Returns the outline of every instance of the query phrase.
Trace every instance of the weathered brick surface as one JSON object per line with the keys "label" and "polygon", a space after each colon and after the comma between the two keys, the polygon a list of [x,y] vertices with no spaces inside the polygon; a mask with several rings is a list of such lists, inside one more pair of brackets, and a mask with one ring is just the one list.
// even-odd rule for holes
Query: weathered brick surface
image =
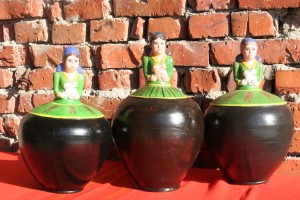
{"label": "weathered brick surface", "polygon": [[114,112],[117,107],[121,101],[119,98],[107,98],[99,96],[90,96],[87,98],[83,98],[82,101],[83,102],[97,109],[105,115],[106,119],[112,119],[113,115]]}
{"label": "weathered brick surface", "polygon": [[13,67],[21,65],[24,65],[26,62],[26,51],[24,47],[19,45],[15,45],[15,46],[10,45],[8,46],[0,46],[0,67]]}
{"label": "weathered brick surface", "polygon": [[137,39],[142,39],[144,34],[145,20],[143,18],[139,17],[135,18],[134,20],[130,34],[130,38]]}
{"label": "weathered brick surface", "polygon": [[0,88],[7,88],[13,86],[13,72],[10,71],[6,69],[0,69]]}
{"label": "weathered brick surface", "polygon": [[191,38],[196,38],[215,37],[223,37],[228,35],[229,33],[229,13],[211,13],[213,14],[208,13],[210,14],[205,14],[193,15],[189,17],[189,33]]}
{"label": "weathered brick surface", "polygon": [[137,81],[137,77],[135,76],[134,75],[132,71],[128,70],[106,70],[108,71],[104,71],[99,74],[99,89],[102,90],[106,91],[107,90],[111,90],[115,88],[122,89],[126,89],[137,88],[137,84],[132,84]]}
{"label": "weathered brick surface", "polygon": [[47,16],[50,22],[61,21],[63,20],[62,11],[62,7],[59,2],[54,2],[52,6],[51,4],[46,11]]}
{"label": "weathered brick surface", "polygon": [[114,13],[116,17],[121,16],[174,16],[183,16],[185,12],[185,6],[186,0],[163,0],[165,1],[157,0],[147,0],[146,3],[143,1],[129,0],[125,1],[121,0],[114,0],[113,9]]}
{"label": "weathered brick surface", "polygon": [[220,91],[221,89],[221,83],[220,78],[216,70],[210,70],[212,71],[204,70],[192,70],[194,71],[189,71],[185,78],[184,83],[185,81],[186,90],[189,92],[197,93],[198,92],[209,92],[213,90],[216,91]]}
{"label": "weathered brick surface", "polygon": [[32,93],[22,93],[19,95],[18,104],[18,108],[17,106],[18,112],[22,113],[26,113],[30,111],[32,108],[33,110],[32,99]]}
{"label": "weathered brick surface", "polygon": [[245,9],[265,9],[284,8],[295,8],[300,6],[300,1],[298,0],[291,0],[287,1],[277,0],[268,1],[254,0],[238,0],[239,6],[240,8]]}
{"label": "weathered brick surface", "polygon": [[289,175],[296,176],[300,176],[300,159],[296,157],[287,157],[275,172],[274,174]]}
{"label": "weathered brick surface", "polygon": [[187,22],[182,18],[180,19],[169,17],[166,17],[162,18],[151,18],[147,21],[149,22],[148,27],[148,35],[149,35],[153,32],[159,31],[164,33],[168,39],[172,39],[176,38],[185,39],[187,38],[187,32],[185,31],[187,26]]}
{"label": "weathered brick surface", "polygon": [[33,0],[29,1],[19,0],[15,0],[13,1],[0,1],[0,6],[1,10],[0,15],[0,20],[13,19],[20,19],[28,17],[42,17],[43,15],[43,0]]}
{"label": "weathered brick surface", "polygon": [[39,69],[36,69],[31,71],[29,75],[29,79],[32,83],[33,84],[32,88],[35,90],[48,89],[52,89],[53,87],[52,79],[54,71],[56,71],[52,68],[43,68]]}
{"label": "weathered brick surface", "polygon": [[275,36],[276,31],[273,23],[273,19],[271,15],[267,12],[255,13],[257,12],[250,12],[249,15],[249,30],[250,34],[254,37],[263,36]]}
{"label": "weathered brick surface", "polygon": [[300,128],[300,103],[290,102],[288,102],[288,105],[292,113],[294,121],[294,127],[296,128]]}
{"label": "weathered brick surface", "polygon": [[[2,29],[0,27],[0,30],[2,30],[1,32],[0,35],[0,41],[6,42],[14,40],[15,38],[14,25],[10,24],[3,24],[2,27]],[[1,27],[1,24],[0,26]]]}
{"label": "weathered brick surface", "polygon": [[211,62],[213,65],[232,65],[235,60],[236,56],[240,53],[240,42],[238,41],[226,41],[224,42],[215,42],[211,44],[211,50],[210,54]]}
{"label": "weathered brick surface", "polygon": [[[62,62],[62,58],[64,47],[65,46],[47,45],[31,45],[30,47],[30,51],[33,62],[35,67],[55,67]],[[79,50],[81,54],[81,59],[80,63],[82,67],[91,67],[92,65],[91,56],[91,52],[90,47],[86,46],[76,46]]]}
{"label": "weathered brick surface", "polygon": [[14,113],[15,107],[15,102],[16,100],[14,96],[5,94],[0,94],[0,113],[3,114],[10,114]]}
{"label": "weathered brick surface", "polygon": [[293,138],[291,144],[291,145],[288,151],[289,153],[296,154],[298,152],[300,152],[300,130],[295,130],[293,134]]}
{"label": "weathered brick surface", "polygon": [[114,69],[127,68],[136,68],[140,66],[141,65],[141,61],[144,50],[144,44],[128,44],[130,45],[124,44],[104,44],[99,47],[99,48],[97,52],[97,57],[99,58],[98,65],[101,69],[109,69],[116,68]]}
{"label": "weathered brick surface", "polygon": [[209,48],[208,43],[204,42],[185,41],[181,41],[179,42],[170,42],[169,45],[169,49],[172,53],[173,61],[174,59],[174,65],[177,66],[192,66],[199,67],[199,66],[203,67],[207,67],[209,64]]}
{"label": "weathered brick surface", "polygon": [[17,137],[20,121],[21,121],[19,117],[5,117],[3,123],[3,127],[5,131],[9,136],[13,137]]}
{"label": "weathered brick surface", "polygon": [[[129,21],[125,18],[117,18],[119,19],[115,19],[95,20],[91,21],[90,28],[90,36],[91,42],[112,42],[125,41],[128,39],[129,27]],[[114,34],[109,34],[109,33],[113,33]]]}
{"label": "weathered brick surface", "polygon": [[287,61],[286,56],[286,45],[284,41],[276,40],[264,40],[262,41],[258,40],[259,48],[258,53],[262,59],[262,62],[269,64],[280,63],[286,63]]}
{"label": "weathered brick surface", "polygon": [[77,0],[79,1],[74,1],[70,2],[66,1],[63,4],[63,9],[65,17],[67,21],[75,21],[77,20],[82,21],[87,20],[98,19],[102,18],[110,13],[110,6],[107,2],[106,0]]}
{"label": "weathered brick surface", "polygon": [[43,104],[53,101],[55,99],[55,95],[52,93],[48,94],[44,94],[37,93],[33,94],[32,101],[33,107],[37,107]]}
{"label": "weathered brick surface", "polygon": [[300,93],[300,70],[279,70],[281,71],[277,71],[275,75],[275,89],[277,94],[283,94],[296,93]]}
{"label": "weathered brick surface", "polygon": [[47,42],[48,40],[48,28],[46,22],[46,20],[42,19],[41,20],[25,21],[19,22],[14,24],[15,34],[15,38],[17,43],[21,43],[40,42]]}
{"label": "weathered brick surface", "polygon": [[52,27],[52,43],[55,44],[73,44],[84,43],[86,40],[86,24],[84,23],[79,23],[77,24],[66,24],[68,25],[60,24],[54,24]]}
{"label": "weathered brick surface", "polygon": [[288,54],[288,58],[287,59],[289,63],[300,63],[300,40],[292,39],[288,40],[287,41],[286,53]]}
{"label": "weathered brick surface", "polygon": [[227,9],[233,9],[235,6],[235,1],[233,0],[188,0],[189,4],[192,6],[193,10],[198,11],[206,11],[210,9],[220,10]]}
{"label": "weathered brick surface", "polygon": [[247,35],[248,27],[248,13],[246,12],[234,12],[232,13],[231,14],[231,25],[232,33],[234,36],[241,37],[245,37]]}

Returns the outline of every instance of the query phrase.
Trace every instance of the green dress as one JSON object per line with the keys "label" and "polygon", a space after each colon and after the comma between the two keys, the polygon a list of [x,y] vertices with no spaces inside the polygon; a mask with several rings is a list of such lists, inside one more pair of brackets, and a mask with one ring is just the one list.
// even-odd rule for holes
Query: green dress
{"label": "green dress", "polygon": [[61,98],[57,96],[58,93],[66,91],[66,86],[69,85],[74,87],[69,89],[76,90],[79,96],[81,96],[83,91],[84,83],[84,74],[77,73],[75,77],[70,81],[64,72],[55,72],[53,76],[53,80],[54,92],[56,96],[55,101],[44,104],[31,110],[29,113],[40,116],[45,117],[55,118],[72,119],[82,119],[99,118],[105,116],[101,112],[96,109],[81,102],[80,99]]}
{"label": "green dress", "polygon": [[[158,98],[171,99],[184,98],[188,98],[188,96],[186,95],[177,88],[171,86],[170,81],[163,81],[159,80],[153,81],[147,80],[147,84],[129,96],[144,98]],[[146,78],[153,74],[153,66],[157,64],[164,64],[165,64],[166,68],[166,72],[168,75],[170,80],[172,76],[174,68],[173,58],[166,54],[162,62],[163,63],[159,63],[154,57],[148,56],[144,56],[142,60],[144,74],[145,78]]]}

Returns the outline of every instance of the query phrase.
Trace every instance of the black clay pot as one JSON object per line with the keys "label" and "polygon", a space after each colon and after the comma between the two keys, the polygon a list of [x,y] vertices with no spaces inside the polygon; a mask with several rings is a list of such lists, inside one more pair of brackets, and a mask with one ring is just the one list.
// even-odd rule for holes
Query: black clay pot
{"label": "black clay pot", "polygon": [[217,159],[219,166],[228,182],[238,184],[256,184],[266,182],[283,161],[285,157],[291,142],[293,130],[293,119],[291,113],[286,104],[285,105],[245,106],[226,106],[210,105],[205,114],[205,139],[207,144]]}
{"label": "black clay pot", "polygon": [[104,117],[89,119],[66,119],[45,117],[31,114],[28,113],[22,120],[20,126],[20,134],[19,139],[21,152],[24,160],[29,170],[33,176],[41,185],[46,190],[61,193],[70,193],[82,190],[87,183],[96,175],[107,156],[112,146],[112,140],[110,124]]}
{"label": "black clay pot", "polygon": [[137,188],[148,191],[161,192],[171,191],[180,187],[180,183],[185,177],[194,162],[199,151],[204,137],[204,124],[202,112],[197,104],[191,98],[173,99],[147,98],[138,98],[129,96],[121,102],[117,109],[113,119],[112,129],[115,144],[126,167],[132,177],[135,181]]}

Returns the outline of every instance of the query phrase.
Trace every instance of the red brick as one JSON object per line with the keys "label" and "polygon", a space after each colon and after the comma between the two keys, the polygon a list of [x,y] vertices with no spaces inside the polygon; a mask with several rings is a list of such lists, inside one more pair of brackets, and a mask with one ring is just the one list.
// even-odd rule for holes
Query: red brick
{"label": "red brick", "polygon": [[288,59],[290,63],[300,63],[300,40],[292,39],[288,40],[287,41],[287,47]]}
{"label": "red brick", "polygon": [[51,89],[53,88],[53,84],[52,80],[53,74],[55,70],[52,68],[43,68],[39,69],[36,69],[31,71],[29,75],[29,80],[33,83],[32,88],[37,90],[42,89]]}
{"label": "red brick", "polygon": [[101,69],[122,68],[137,68],[141,65],[141,61],[144,50],[144,44],[103,44],[97,52],[97,56],[100,62],[98,62],[98,67],[103,68]]}
{"label": "red brick", "polygon": [[119,98],[107,98],[99,96],[90,96],[82,99],[82,102],[87,104],[97,109],[105,115],[106,119],[112,119],[112,117],[117,107],[121,101]]}
{"label": "red brick", "polygon": [[51,102],[55,99],[55,97],[54,93],[47,94],[35,93],[34,95],[33,93],[32,103],[34,107],[37,107],[46,103]]}
{"label": "red brick", "polygon": [[12,46],[0,46],[0,67],[13,67],[21,65],[24,65],[26,62],[26,51],[24,47],[19,45],[16,45]]}
{"label": "red brick", "polygon": [[186,74],[185,79],[184,81],[187,92],[191,92],[196,93],[201,92],[220,91],[221,89],[221,81],[219,76],[217,70],[210,70],[212,71],[204,70],[192,70],[194,71],[189,71],[187,75]]}
{"label": "red brick", "polygon": [[[31,56],[35,67],[39,67],[43,66],[48,67],[55,67],[61,63],[62,61],[63,50],[63,46],[43,45],[36,45],[34,44],[30,46],[30,48]],[[86,46],[74,46],[78,48],[81,53],[81,58],[80,63],[82,67],[91,67],[92,65],[91,56],[91,52],[90,47]]]}
{"label": "red brick", "polygon": [[0,117],[0,132],[4,133],[5,132],[3,126],[3,119],[4,118]]}
{"label": "red brick", "polygon": [[48,27],[45,19],[40,19],[42,20],[24,21],[22,21],[14,24],[15,34],[15,38],[17,43],[21,43],[38,42],[47,42],[48,40]]}
{"label": "red brick", "polygon": [[0,69],[0,88],[7,88],[12,86],[13,84],[13,72],[12,72],[7,69]]}
{"label": "red brick", "polygon": [[0,94],[0,113],[3,114],[10,114],[14,113],[15,105],[15,97],[13,96],[9,96],[5,94]]}
{"label": "red brick", "polygon": [[233,0],[188,0],[189,4],[192,6],[193,10],[198,11],[206,11],[210,9],[218,10],[223,9],[233,9],[235,6],[235,1]]}
{"label": "red brick", "polygon": [[298,0],[290,0],[286,1],[278,0],[265,1],[257,0],[238,0],[239,6],[240,8],[245,9],[265,9],[284,8],[296,8],[300,6],[300,1]]}
{"label": "red brick", "polygon": [[203,42],[189,41],[180,41],[178,42],[170,42],[168,47],[171,52],[172,52],[172,56],[174,61],[174,65],[179,66],[189,66],[189,67],[193,66],[197,67],[202,66],[200,67],[205,67],[209,66],[209,48],[208,43]]}
{"label": "red brick", "polygon": [[290,148],[289,148],[288,152],[294,154],[300,153],[300,130],[294,130],[293,138],[291,144]]}
{"label": "red brick", "polygon": [[144,34],[144,32],[145,20],[143,18],[139,17],[135,18],[132,26],[130,34],[130,38],[137,39],[142,39]]}
{"label": "red brick", "polygon": [[62,11],[62,7],[59,2],[54,2],[53,5],[51,5],[47,8],[46,13],[48,18],[50,22],[62,21],[63,20]]}
{"label": "red brick", "polygon": [[288,175],[293,176],[300,176],[300,158],[296,157],[287,157],[282,163],[279,167],[275,172],[274,174]]}
{"label": "red brick", "polygon": [[285,41],[275,40],[267,40],[263,41],[257,41],[258,43],[258,55],[262,58],[262,62],[268,64],[276,64],[285,63],[287,62],[286,57],[286,45]]}
{"label": "red brick", "polygon": [[[7,42],[7,41],[11,41],[15,39],[14,25],[12,24],[3,24],[2,29],[2,37],[3,37],[2,41]],[[1,37],[0,40],[1,42]]]}
{"label": "red brick", "polygon": [[189,33],[192,39],[196,38],[215,37],[223,37],[228,35],[229,33],[229,13],[208,13],[210,14],[205,14],[191,15],[189,19]]}
{"label": "red brick", "polygon": [[32,100],[32,93],[20,93],[19,97],[18,112],[22,113],[26,113],[33,109]]}
{"label": "red brick", "polygon": [[15,117],[5,117],[3,123],[4,121],[3,126],[4,129],[6,134],[10,136],[15,138],[16,136],[17,138],[19,126],[21,120],[19,119],[21,118]]}
{"label": "red brick", "polygon": [[256,37],[261,36],[275,36],[276,31],[273,23],[273,19],[271,15],[267,12],[259,12],[261,13],[254,12],[250,12],[249,15],[249,31],[251,35],[252,36]]}
{"label": "red brick", "polygon": [[114,7],[113,5],[114,14],[116,17],[121,16],[183,16],[185,13],[185,8],[186,0],[163,0],[165,1],[157,0],[147,0],[145,4],[145,1],[127,0],[126,1],[122,0],[114,0]]}
{"label": "red brick", "polygon": [[103,17],[108,15],[109,13],[110,7],[107,0],[79,0],[70,3],[68,2],[64,2],[63,7],[64,11],[64,15],[67,21],[81,21],[95,19],[103,18]]}
{"label": "red brick", "polygon": [[276,71],[275,76],[275,90],[276,94],[280,94],[299,93],[300,91],[300,78],[299,80],[300,74],[300,70],[279,70],[281,71]]}
{"label": "red brick", "polygon": [[232,65],[237,55],[240,54],[240,42],[238,41],[227,41],[223,42],[215,42],[211,43],[211,61],[213,65]]}
{"label": "red brick", "polygon": [[115,88],[122,89],[131,89],[131,82],[130,77],[132,73],[132,71],[128,70],[110,70],[106,71],[103,71],[99,73],[99,89],[102,90],[110,90]]}
{"label": "red brick", "polygon": [[294,123],[294,127],[296,128],[300,128],[300,103],[290,102],[288,102],[288,105],[293,115]]}
{"label": "red brick", "polygon": [[184,21],[184,19],[178,19],[170,17],[166,17],[162,18],[151,18],[149,19],[148,28],[148,35],[149,35],[153,32],[159,31],[164,33],[168,39],[183,39],[187,38],[187,32],[185,31],[187,28],[187,22]]}
{"label": "red brick", "polygon": [[19,0],[15,0],[13,1],[0,1],[0,6],[1,10],[0,15],[0,20],[11,19],[18,19],[32,17],[42,17],[43,15],[43,0],[33,0],[29,1]]}
{"label": "red brick", "polygon": [[110,42],[127,41],[128,37],[129,27],[129,22],[127,19],[123,18],[120,18],[116,19],[112,19],[98,20],[94,20],[90,22],[90,38],[91,42]]}
{"label": "red brick", "polygon": [[73,44],[84,43],[86,40],[86,24],[84,23],[80,23],[76,24],[53,24],[52,29],[52,43],[55,44]]}
{"label": "red brick", "polygon": [[232,32],[233,36],[240,37],[245,37],[247,35],[248,25],[248,13],[246,12],[234,12],[232,13],[231,14],[231,24]]}

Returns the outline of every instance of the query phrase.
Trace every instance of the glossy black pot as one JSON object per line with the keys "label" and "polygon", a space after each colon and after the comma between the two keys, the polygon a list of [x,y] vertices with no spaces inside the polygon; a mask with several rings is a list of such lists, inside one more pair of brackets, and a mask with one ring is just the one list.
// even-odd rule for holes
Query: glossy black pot
{"label": "glossy black pot", "polygon": [[117,109],[112,122],[112,130],[115,144],[126,167],[136,184],[136,187],[142,190],[160,192],[171,191],[180,187],[180,183],[185,177],[192,165],[200,149],[204,135],[204,124],[202,112],[197,104],[191,98],[173,99],[147,98],[138,98],[129,96],[121,102]]}
{"label": "glossy black pot", "polygon": [[230,106],[210,105],[205,113],[205,140],[211,151],[217,159],[219,166],[228,182],[238,184],[256,184],[266,182],[283,161],[289,148],[291,142],[293,131],[293,119],[290,111],[287,105],[245,106]]}
{"label": "glossy black pot", "polygon": [[23,118],[20,125],[19,137],[20,149],[26,165],[33,176],[45,190],[61,193],[70,193],[82,190],[87,183],[96,175],[107,156],[112,146],[112,140],[110,124],[104,117],[89,119],[66,119],[45,117],[27,113]]}

